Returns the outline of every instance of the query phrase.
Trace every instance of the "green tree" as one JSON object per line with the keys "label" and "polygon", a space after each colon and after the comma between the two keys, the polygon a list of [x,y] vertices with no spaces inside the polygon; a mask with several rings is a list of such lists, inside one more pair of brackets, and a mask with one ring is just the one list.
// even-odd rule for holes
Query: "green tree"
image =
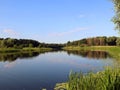
{"label": "green tree", "polygon": [[80,39],[80,44],[87,44],[87,40],[86,39],[82,39],[81,41]]}
{"label": "green tree", "polygon": [[120,32],[120,0],[112,0],[112,1],[114,5],[115,15],[112,20],[116,26],[116,30],[117,28]]}
{"label": "green tree", "polygon": [[2,40],[1,43],[0,47],[3,48],[7,47],[6,44],[6,40]]}
{"label": "green tree", "polygon": [[41,45],[40,43],[38,47],[41,48],[42,47],[42,43]]}
{"label": "green tree", "polygon": [[15,48],[18,48],[17,45],[12,46]]}
{"label": "green tree", "polygon": [[114,37],[108,37],[107,40],[107,44],[110,45],[116,45],[116,40],[117,38],[113,36]]}
{"label": "green tree", "polygon": [[31,49],[33,46],[33,44],[30,43],[29,46]]}
{"label": "green tree", "polygon": [[71,42],[69,40],[66,45],[66,46],[70,46],[71,44]]}
{"label": "green tree", "polygon": [[120,38],[117,38],[116,42],[117,46],[120,46]]}
{"label": "green tree", "polygon": [[13,43],[14,40],[10,38],[8,38],[6,39],[7,47],[13,47],[14,45],[14,41]]}

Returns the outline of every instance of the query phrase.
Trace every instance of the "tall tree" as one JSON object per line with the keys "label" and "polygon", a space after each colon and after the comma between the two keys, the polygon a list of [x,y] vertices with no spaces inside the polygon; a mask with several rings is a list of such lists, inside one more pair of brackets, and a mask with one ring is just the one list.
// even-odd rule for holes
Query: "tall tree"
{"label": "tall tree", "polygon": [[112,20],[115,24],[116,25],[116,29],[120,31],[120,0],[112,0],[112,1],[114,5],[115,15]]}

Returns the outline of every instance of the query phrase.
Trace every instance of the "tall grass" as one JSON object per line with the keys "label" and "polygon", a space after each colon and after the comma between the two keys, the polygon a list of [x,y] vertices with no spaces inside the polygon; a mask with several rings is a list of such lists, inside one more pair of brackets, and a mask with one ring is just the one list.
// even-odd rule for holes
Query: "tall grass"
{"label": "tall grass", "polygon": [[67,83],[56,84],[56,86],[54,90],[62,90],[60,89],[65,90],[120,90],[120,68],[106,68],[105,70],[97,73],[90,73],[86,74],[80,73],[71,72],[69,76],[69,79]]}
{"label": "tall grass", "polygon": [[99,72],[95,74],[93,73],[89,73],[85,75],[82,74],[84,73],[70,73],[68,84],[68,86],[67,90],[120,90],[120,69],[115,68],[117,69],[115,69],[107,68],[105,71]]}

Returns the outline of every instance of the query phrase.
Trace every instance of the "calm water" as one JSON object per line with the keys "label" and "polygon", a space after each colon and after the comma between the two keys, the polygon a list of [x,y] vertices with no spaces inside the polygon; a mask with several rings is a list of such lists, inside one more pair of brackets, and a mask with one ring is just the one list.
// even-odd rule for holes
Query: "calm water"
{"label": "calm water", "polygon": [[114,62],[114,61],[106,52],[96,51],[76,51],[72,52],[68,51],[58,51],[60,52],[56,52],[38,53],[37,52],[31,53],[32,52],[27,53],[5,54],[0,54],[0,90],[40,90],[43,88],[47,88],[47,90],[52,90],[56,83],[64,82],[68,80],[68,76],[70,71],[72,70],[76,72],[80,72],[81,70],[84,74],[85,73],[92,71],[96,72],[104,69],[105,66],[113,66]]}

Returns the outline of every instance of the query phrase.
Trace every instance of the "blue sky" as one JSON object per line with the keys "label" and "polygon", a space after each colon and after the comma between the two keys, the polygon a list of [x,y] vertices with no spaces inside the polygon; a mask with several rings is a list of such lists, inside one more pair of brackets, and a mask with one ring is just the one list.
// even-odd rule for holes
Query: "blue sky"
{"label": "blue sky", "polygon": [[114,25],[111,21],[111,19],[114,15],[114,12],[112,3],[108,0],[89,0],[91,1],[83,0],[0,0],[0,37],[3,38],[9,37],[14,38],[21,38],[32,39],[37,40],[41,42],[54,43],[63,43],[69,41],[78,40],[84,38],[98,36],[118,36],[118,32],[114,30]]}

